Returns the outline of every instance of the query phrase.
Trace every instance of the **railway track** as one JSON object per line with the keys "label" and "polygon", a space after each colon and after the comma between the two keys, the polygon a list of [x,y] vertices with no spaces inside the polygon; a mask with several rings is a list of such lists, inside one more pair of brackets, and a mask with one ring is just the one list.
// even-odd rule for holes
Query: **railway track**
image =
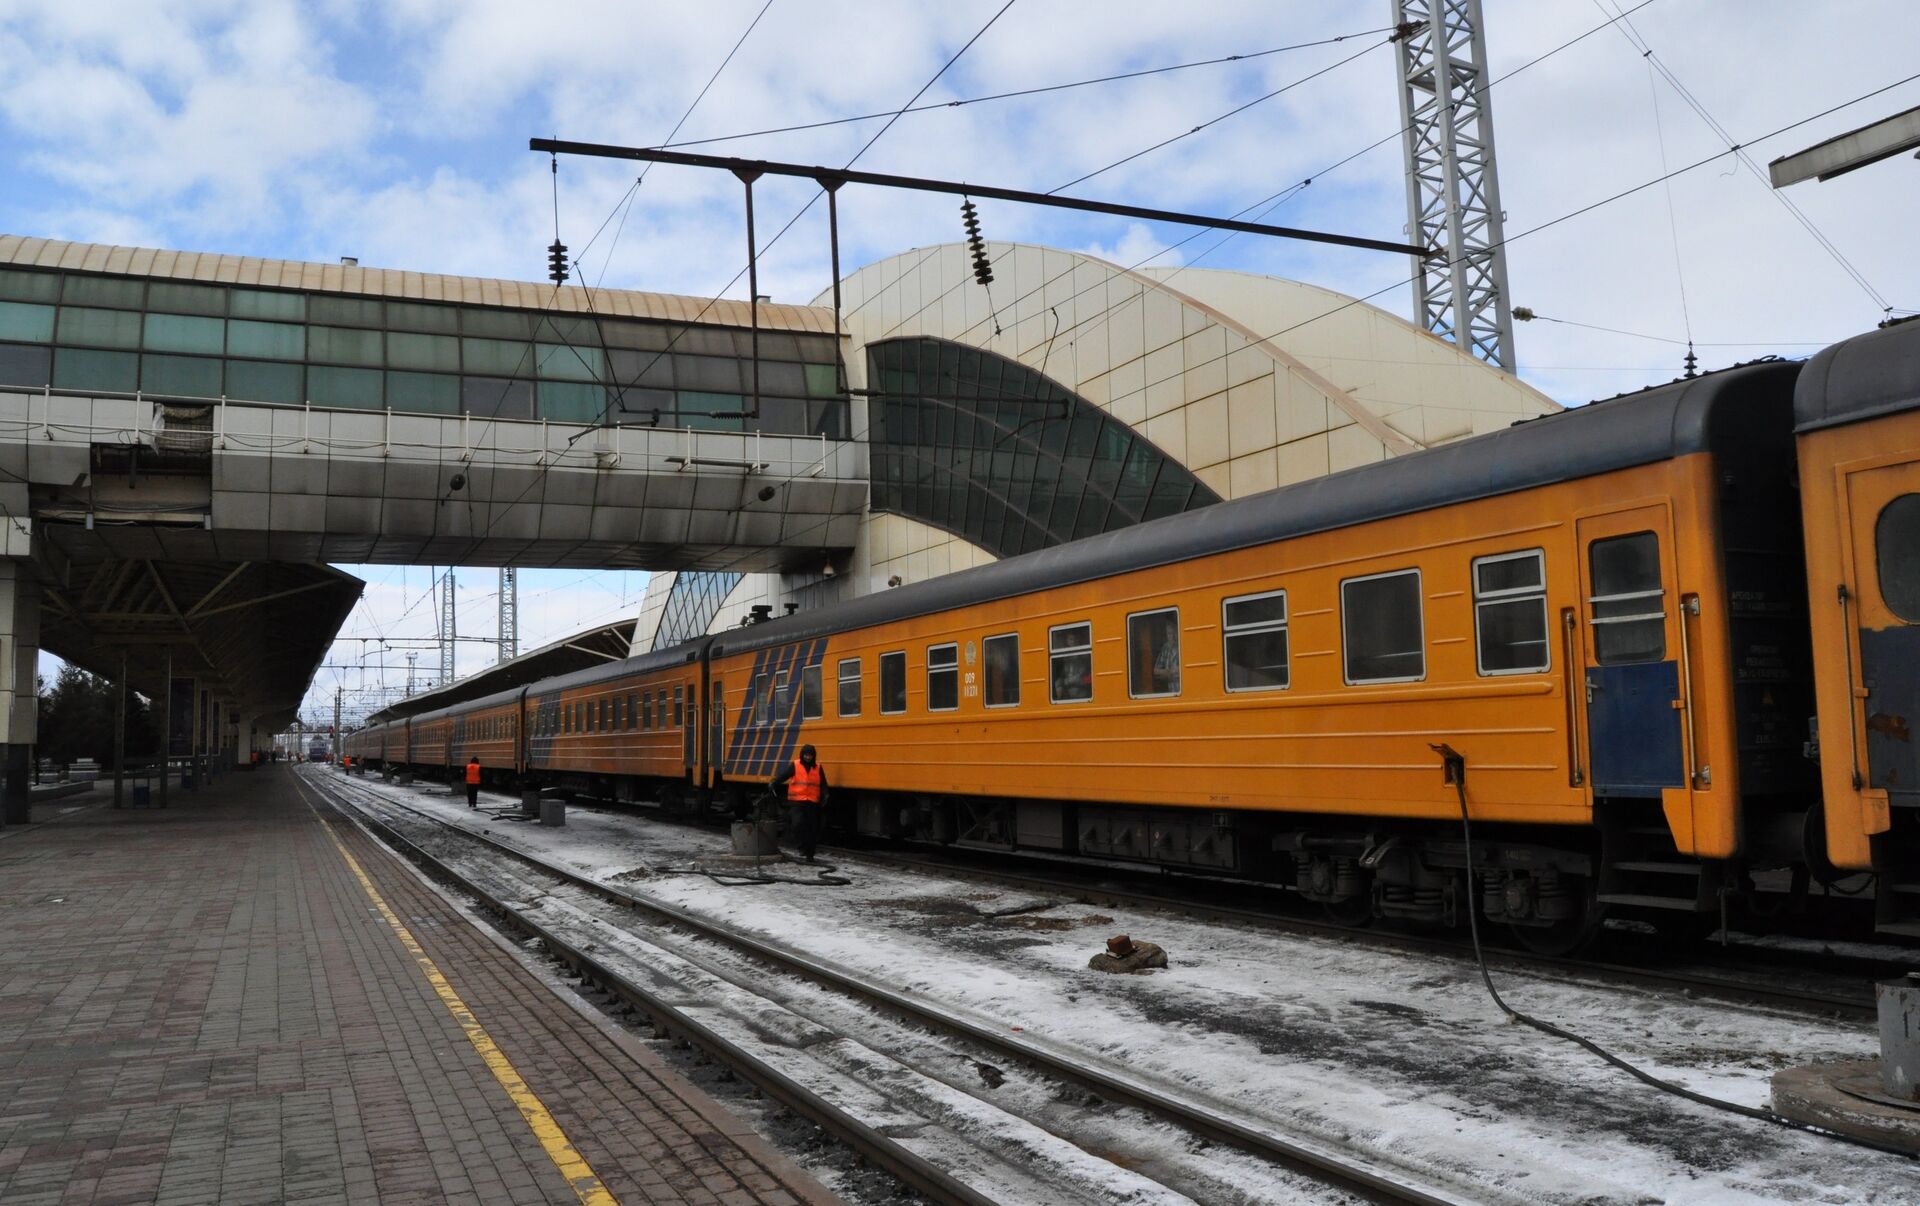
{"label": "railway track", "polygon": [[[937,853],[905,852],[864,843],[851,846],[822,846],[824,854],[843,853],[901,870],[932,872],[994,886],[1062,896],[1091,905],[1176,912],[1181,918],[1226,921],[1298,935],[1333,937],[1395,951],[1472,960],[1472,947],[1465,938],[1348,924],[1302,916],[1288,910],[1299,901],[1265,885],[1022,853],[1019,860],[1042,871],[1024,872],[983,863],[1005,854],[948,847]],[[1569,982],[1635,986],[1697,998],[1796,1011],[1830,1018],[1872,1021],[1877,1017],[1872,982],[1911,971],[1920,961],[1920,950],[1908,959],[1829,956],[1774,947],[1735,955],[1715,952],[1701,941],[1698,952],[1709,967],[1677,968],[1573,956],[1555,957],[1488,945],[1488,965],[1495,970]],[[595,799],[590,807],[641,813],[654,823],[703,825],[639,806]],[[1216,897],[1228,892],[1269,896],[1272,908],[1226,903]],[[1819,979],[1824,988],[1778,981],[1784,971]]]}
{"label": "railway track", "polygon": [[[887,1060],[887,1049],[904,1050],[906,1068],[945,1060],[973,1066],[991,1089],[1005,1064],[1024,1070],[1037,1081],[1027,1098],[1058,1104],[1066,1092],[1136,1113],[1143,1134],[1169,1124],[1188,1135],[1196,1150],[1217,1144],[1271,1165],[1290,1185],[1289,1199],[1432,1204],[1490,1200],[1485,1189],[1439,1186],[1317,1138],[1287,1135],[1262,1120],[1237,1116],[1179,1090],[1013,1034],[994,1023],[951,1011],[838,966],[727,929],[680,908],[614,887],[350,781],[310,775],[302,783],[438,878],[469,894],[579,972],[652,1018],[656,1027],[691,1042],[743,1078],[935,1202],[1073,1201],[1085,1192],[1045,1180],[1010,1188],[1005,1169],[960,1168],[926,1154],[937,1146],[918,1123],[878,1124],[872,1106],[862,1112],[795,1071],[789,1045],[776,1051],[720,1021],[710,1000],[682,999],[608,957],[609,935],[590,924],[590,911],[569,903],[574,895],[614,909],[614,921],[637,912],[666,928],[648,927],[645,942],[693,965],[717,988],[771,993],[749,1009],[788,1014],[797,981],[811,1005],[858,1027],[865,1060]],[[1049,1169],[1046,1155],[1018,1137],[1032,1128],[1079,1154],[1107,1155],[1126,1124],[1111,1107],[1086,1111],[1099,1121],[1094,1134],[1071,1134],[1049,1110],[1009,1115],[1006,1095],[972,1094],[964,1104],[946,1100],[941,1107],[1021,1162]],[[1178,1172],[1164,1181],[1137,1171],[1152,1162],[1118,1159],[1103,1167],[1117,1179],[1145,1179],[1150,1187],[1188,1197]],[[505,875],[497,858],[483,871],[456,866],[448,842],[506,857],[520,872]],[[835,1028],[837,1023],[762,1019],[760,1029]],[[927,1090],[937,1095],[972,1091],[948,1077]],[[892,1086],[898,1073],[866,1067],[863,1076]]]}
{"label": "railway track", "polygon": [[[1537,977],[1595,980],[1675,992],[1688,996],[1799,1011],[1833,1017],[1870,1020],[1876,1017],[1872,980],[1909,971],[1915,961],[1871,964],[1859,959],[1825,960],[1773,951],[1740,974],[1714,974],[1693,969],[1671,969],[1572,957],[1554,957],[1489,948],[1486,955],[1490,968]],[[1176,911],[1182,918],[1226,921],[1301,935],[1334,937],[1407,953],[1436,954],[1471,961],[1473,948],[1466,941],[1403,931],[1358,927],[1291,915],[1280,911],[1196,898],[1194,894],[1119,885],[1110,881],[1129,870],[1102,866],[1096,874],[1084,865],[1031,858],[1027,861],[1049,867],[1053,874],[1027,873],[980,865],[967,858],[861,848],[845,850],[871,862],[901,869],[926,871],[996,886],[1058,895],[1097,906]],[[1813,988],[1759,979],[1789,969],[1814,972],[1833,981],[1857,979],[1858,988]],[[1182,888],[1210,881],[1177,879]]]}

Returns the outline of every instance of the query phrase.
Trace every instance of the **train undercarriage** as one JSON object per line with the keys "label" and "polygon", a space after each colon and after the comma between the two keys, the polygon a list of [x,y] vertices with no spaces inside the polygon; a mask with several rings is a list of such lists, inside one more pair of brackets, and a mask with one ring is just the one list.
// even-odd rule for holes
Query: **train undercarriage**
{"label": "train undercarriage", "polygon": [[[1657,801],[1612,800],[1597,810],[1592,828],[1476,823],[1471,850],[1475,887],[1469,892],[1467,847],[1458,823],[1335,815],[1173,808],[966,796],[842,791],[829,808],[828,828],[868,838],[994,852],[1025,852],[1243,880],[1290,889],[1342,924],[1361,925],[1380,920],[1444,928],[1464,926],[1470,897],[1484,921],[1506,927],[1520,945],[1541,954],[1563,954],[1586,944],[1607,916],[1630,918],[1675,938],[1699,938],[1732,921],[1760,925],[1807,910],[1810,885],[1843,883],[1849,874],[1823,864],[1818,810],[1775,810],[1750,826],[1748,861],[1700,859],[1678,852]],[[539,786],[622,803],[656,805],[683,816],[748,816],[766,790],[758,784],[723,784],[705,792],[688,780],[563,773],[541,777]],[[488,776],[492,786],[516,789],[528,784]],[[1874,901],[1849,901],[1861,912]],[[1920,827],[1919,816],[1899,819]]]}

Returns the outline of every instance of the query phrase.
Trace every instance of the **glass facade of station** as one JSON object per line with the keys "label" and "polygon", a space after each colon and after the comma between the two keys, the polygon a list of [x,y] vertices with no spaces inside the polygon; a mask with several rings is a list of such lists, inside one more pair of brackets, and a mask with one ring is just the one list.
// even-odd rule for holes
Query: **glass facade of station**
{"label": "glass facade of station", "polygon": [[1218,502],[1220,496],[1127,425],[1024,365],[973,347],[933,338],[905,338],[868,345],[869,381],[874,389],[869,438],[873,509],[895,512],[961,536],[998,557],[1010,556]]}
{"label": "glass facade of station", "polygon": [[722,571],[681,571],[676,576],[664,605],[652,648],[666,649],[706,633],[727,596],[741,580],[742,573]]}
{"label": "glass facade of station", "polygon": [[640,425],[849,438],[848,402],[837,390],[835,341],[825,334],[762,330],[759,337],[760,414],[750,417],[753,364],[749,331],[612,317],[72,272],[0,268],[0,386],[290,404],[335,408]]}

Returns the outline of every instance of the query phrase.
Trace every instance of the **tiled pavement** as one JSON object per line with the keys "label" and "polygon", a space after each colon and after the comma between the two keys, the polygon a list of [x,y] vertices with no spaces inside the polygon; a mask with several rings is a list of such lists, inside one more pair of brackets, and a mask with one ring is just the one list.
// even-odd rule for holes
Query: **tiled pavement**
{"label": "tiled pavement", "polygon": [[[580,1199],[294,788],[290,767],[230,775],[200,793],[174,793],[168,811],[82,810],[35,828],[0,832],[0,1201],[12,1206],[61,1202],[572,1202]],[[333,831],[617,1201],[722,1204],[828,1202],[832,1196],[646,1050],[577,1011],[363,834],[334,818]]]}

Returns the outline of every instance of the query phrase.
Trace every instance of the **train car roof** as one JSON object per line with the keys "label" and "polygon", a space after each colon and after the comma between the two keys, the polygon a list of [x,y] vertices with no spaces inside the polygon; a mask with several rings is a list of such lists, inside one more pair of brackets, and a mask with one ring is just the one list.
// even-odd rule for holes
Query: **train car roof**
{"label": "train car roof", "polygon": [[409,718],[416,724],[467,714],[486,708],[509,704],[517,700],[523,690],[539,693],[585,685],[687,664],[698,660],[700,649],[706,638],[701,638],[696,641],[582,669],[419,714]]}
{"label": "train car roof", "polygon": [[1804,432],[1920,408],[1920,321],[1904,320],[1890,326],[1860,335],[1822,350],[1807,363],[1795,392],[1795,430]]}
{"label": "train car roof", "polygon": [[593,684],[617,678],[685,665],[696,661],[707,638],[698,638],[694,641],[616,661],[607,662],[529,684],[530,691],[543,692]]}
{"label": "train car roof", "polygon": [[[1774,361],[1745,365],[1528,420],[1496,432],[1037,551],[713,636],[712,657],[726,656],[1200,557],[1679,457],[1745,438],[1791,438],[1786,413],[1799,363]],[[1778,402],[1779,432],[1755,431],[1759,397]]]}

